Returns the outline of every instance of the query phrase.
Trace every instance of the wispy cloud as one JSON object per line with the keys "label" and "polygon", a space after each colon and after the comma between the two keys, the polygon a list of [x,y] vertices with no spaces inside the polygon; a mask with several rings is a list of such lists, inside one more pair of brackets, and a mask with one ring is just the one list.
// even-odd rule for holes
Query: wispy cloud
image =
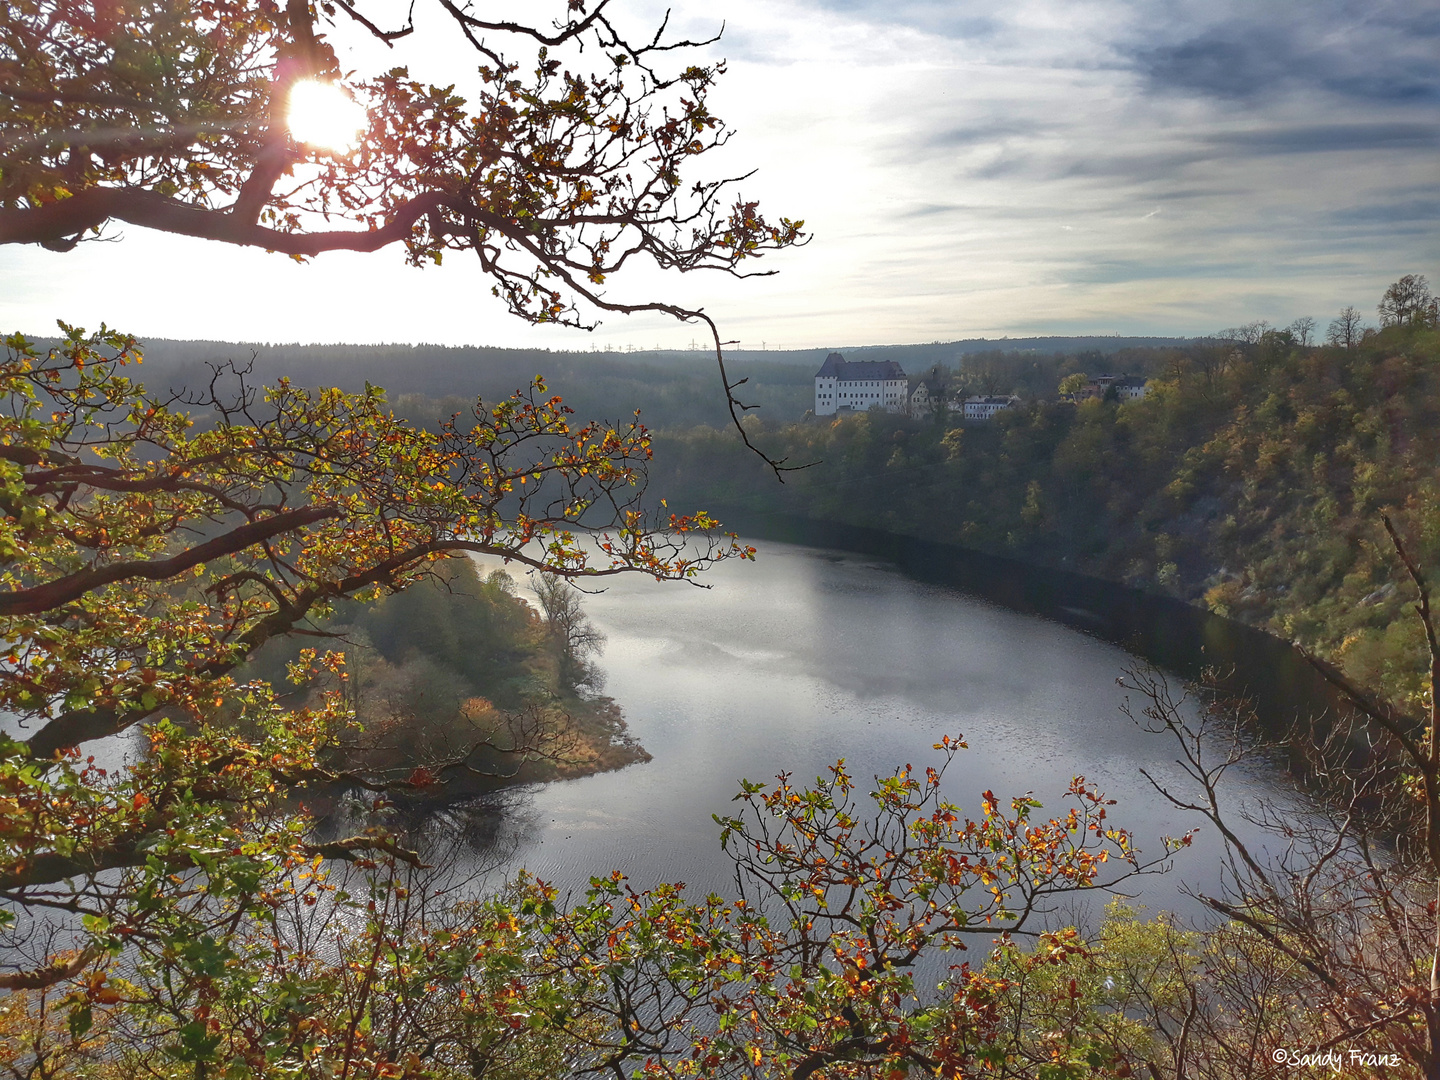
{"label": "wispy cloud", "polygon": [[1370,104],[1434,104],[1440,100],[1440,75],[1433,60],[1440,45],[1440,6],[1430,0],[1357,4],[1346,0],[1312,0],[1307,4],[1221,5],[1210,21],[1192,34],[1156,44],[1135,43],[1126,50],[1154,88],[1252,102],[1298,92],[1317,92]]}
{"label": "wispy cloud", "polygon": [[[723,165],[760,170],[743,188],[773,211],[806,218],[815,242],[767,263],[782,275],[742,284],[711,276],[675,282],[657,274],[633,284],[633,294],[664,292],[719,315],[731,336],[800,346],[1077,330],[1193,333],[1262,316],[1276,322],[1373,302],[1387,282],[1408,271],[1440,276],[1440,65],[1440,0],[1314,0],[1293,4],[1230,0],[883,0],[728,0],[724,5],[681,3],[675,9],[676,28],[695,34],[728,27],[714,54],[731,62],[714,107],[737,132]],[[126,240],[133,275],[110,274],[112,256],[0,252],[0,323],[39,329],[58,314],[169,335],[338,340],[433,338],[461,342],[587,345],[592,339],[519,327],[491,305],[465,262],[421,275],[390,257],[320,259],[310,266],[137,233]],[[688,342],[692,329],[639,318],[606,324],[601,341]],[[624,11],[638,25],[661,16],[664,0],[634,0]],[[218,280],[232,300],[220,310],[208,302]],[[356,281],[386,303],[357,302]],[[214,268],[209,276],[186,273],[197,257]]]}

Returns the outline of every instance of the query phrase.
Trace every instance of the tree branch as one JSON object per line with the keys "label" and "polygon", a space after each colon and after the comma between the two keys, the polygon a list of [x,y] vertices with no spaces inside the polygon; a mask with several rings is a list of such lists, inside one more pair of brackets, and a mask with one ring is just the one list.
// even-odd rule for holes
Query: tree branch
{"label": "tree branch", "polygon": [[1303,648],[1299,648],[1301,655],[1329,684],[1339,691],[1343,698],[1360,713],[1377,724],[1393,737],[1417,766],[1425,764],[1426,759],[1425,751],[1410,733],[1420,727],[1419,721],[1396,712],[1351,681],[1333,665],[1321,659]]}
{"label": "tree branch", "polygon": [[105,951],[98,946],[90,945],[68,961],[55,957],[44,967],[0,975],[0,989],[13,991],[43,989],[73,978]]}
{"label": "tree branch", "polygon": [[422,193],[398,208],[386,226],[366,231],[330,231],[310,233],[289,233],[267,228],[232,213],[185,203],[146,189],[96,187],[52,203],[18,209],[0,209],[0,243],[74,244],[80,235],[112,219],[171,233],[241,245],[260,247],[285,254],[311,256],[334,250],[371,252],[409,237],[415,223],[431,212],[450,204],[450,196],[440,191]]}
{"label": "tree branch", "polygon": [[328,859],[336,859],[353,862],[361,858],[361,852],[368,851],[382,852],[417,869],[429,869],[428,865],[421,861],[418,853],[401,847],[392,840],[382,836],[359,835],[327,843],[302,845],[302,850],[312,856],[318,855]]}
{"label": "tree branch", "polygon": [[42,613],[73,601],[94,590],[118,581],[138,579],[149,580],[165,580],[211,560],[235,553],[263,540],[339,515],[338,507],[303,507],[249,523],[170,558],[161,560],[123,562],[85,570],[45,584],[0,595],[0,617]]}

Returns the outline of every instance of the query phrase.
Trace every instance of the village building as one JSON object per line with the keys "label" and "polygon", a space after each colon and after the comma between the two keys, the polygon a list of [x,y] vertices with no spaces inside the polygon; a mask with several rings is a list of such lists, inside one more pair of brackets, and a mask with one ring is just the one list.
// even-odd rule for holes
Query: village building
{"label": "village building", "polygon": [[923,375],[911,381],[906,412],[913,417],[925,417],[944,409],[948,393],[949,373],[939,365],[935,365]]}
{"label": "village building", "polygon": [[1148,383],[1144,377],[1127,375],[1100,375],[1091,380],[1086,386],[1072,395],[1072,399],[1078,402],[1092,398],[1103,398],[1112,387],[1120,401],[1133,401],[1143,399],[1148,391]]}
{"label": "village building", "polygon": [[989,421],[997,412],[1017,406],[1021,400],[1015,396],[1004,396],[985,395],[966,398],[961,407],[962,419],[968,420]]}
{"label": "village building", "polygon": [[1128,401],[1140,400],[1145,397],[1148,391],[1148,381],[1142,377],[1132,376],[1127,375],[1115,380],[1113,384],[1121,400]]}
{"label": "village building", "polygon": [[909,396],[908,378],[896,361],[846,361],[839,352],[829,354],[815,377],[815,415],[822,416],[846,412],[864,411],[878,405],[890,412],[902,412],[907,408]]}

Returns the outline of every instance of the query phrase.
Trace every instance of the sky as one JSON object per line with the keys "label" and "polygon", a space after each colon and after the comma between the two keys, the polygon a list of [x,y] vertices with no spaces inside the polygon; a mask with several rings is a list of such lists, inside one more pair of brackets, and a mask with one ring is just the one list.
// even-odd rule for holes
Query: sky
{"label": "sky", "polygon": [[[672,26],[687,34],[725,33],[706,53],[729,63],[711,106],[736,133],[716,167],[757,171],[739,190],[773,214],[805,219],[811,242],[764,260],[775,276],[745,280],[643,271],[611,282],[617,297],[666,299],[706,309],[743,348],[813,348],[1047,334],[1203,334],[1263,318],[1279,326],[1306,315],[1324,325],[1348,303],[1371,315],[1385,285],[1408,272],[1440,277],[1440,0],[1307,0],[1306,4],[1218,0],[674,0]],[[92,327],[102,321],[144,336],[290,342],[421,342],[561,348],[685,348],[700,334],[660,316],[611,316],[592,334],[526,326],[496,303],[478,266],[457,258],[428,271],[406,268],[399,250],[322,256],[310,263],[125,227],[114,244],[91,244],[67,254],[0,248],[0,328],[43,334],[58,318]],[[616,0],[632,27],[656,26],[665,7],[650,0]]]}

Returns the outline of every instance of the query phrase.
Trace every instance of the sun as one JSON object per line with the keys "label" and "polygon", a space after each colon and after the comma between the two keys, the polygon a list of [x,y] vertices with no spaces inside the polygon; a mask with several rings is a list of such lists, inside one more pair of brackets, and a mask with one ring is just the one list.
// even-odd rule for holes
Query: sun
{"label": "sun", "polygon": [[354,148],[369,119],[366,110],[346,94],[338,84],[306,79],[293,84],[288,95],[287,126],[296,141],[312,147],[346,154]]}

